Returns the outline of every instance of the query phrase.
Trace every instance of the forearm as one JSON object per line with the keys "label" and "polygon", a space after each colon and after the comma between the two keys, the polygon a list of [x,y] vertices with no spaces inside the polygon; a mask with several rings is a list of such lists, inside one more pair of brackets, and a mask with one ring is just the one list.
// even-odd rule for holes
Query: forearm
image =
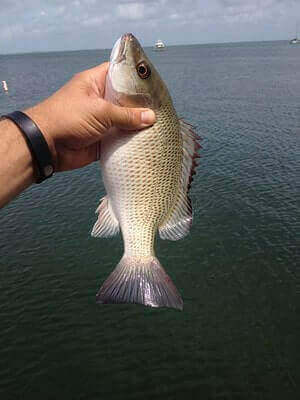
{"label": "forearm", "polygon": [[34,182],[34,167],[31,154],[27,144],[22,134],[17,126],[11,121],[5,119],[0,121],[0,140],[1,144],[0,149],[0,208],[2,207],[28,187]]}

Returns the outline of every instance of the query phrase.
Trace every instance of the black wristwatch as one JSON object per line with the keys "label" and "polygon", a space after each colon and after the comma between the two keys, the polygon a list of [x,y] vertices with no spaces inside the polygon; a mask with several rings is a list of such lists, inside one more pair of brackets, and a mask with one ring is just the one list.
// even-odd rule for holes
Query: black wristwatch
{"label": "black wristwatch", "polygon": [[21,131],[24,137],[31,152],[33,158],[37,166],[37,179],[36,183],[41,183],[46,179],[51,177],[54,171],[54,167],[52,158],[50,150],[46,141],[42,133],[36,123],[24,113],[20,111],[16,111],[1,117],[9,119],[15,123]]}

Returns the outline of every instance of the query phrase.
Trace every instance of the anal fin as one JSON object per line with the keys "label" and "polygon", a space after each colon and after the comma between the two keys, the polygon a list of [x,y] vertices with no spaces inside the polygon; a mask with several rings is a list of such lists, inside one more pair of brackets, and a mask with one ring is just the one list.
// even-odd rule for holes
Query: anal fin
{"label": "anal fin", "polygon": [[192,210],[191,206],[190,201],[186,194],[181,193],[175,205],[167,219],[165,220],[159,228],[159,234],[161,239],[166,239],[174,241],[178,240],[184,237],[189,233],[192,222]]}

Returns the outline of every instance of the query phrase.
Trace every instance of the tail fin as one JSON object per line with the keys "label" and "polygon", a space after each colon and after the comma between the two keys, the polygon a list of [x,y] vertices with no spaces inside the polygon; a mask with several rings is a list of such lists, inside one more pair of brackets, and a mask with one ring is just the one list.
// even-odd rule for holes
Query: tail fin
{"label": "tail fin", "polygon": [[182,310],[183,306],[183,301],[175,286],[159,262],[157,258],[153,257],[138,257],[124,256],[114,270],[103,284],[96,296],[97,303],[137,303],[155,307],[169,307]]}

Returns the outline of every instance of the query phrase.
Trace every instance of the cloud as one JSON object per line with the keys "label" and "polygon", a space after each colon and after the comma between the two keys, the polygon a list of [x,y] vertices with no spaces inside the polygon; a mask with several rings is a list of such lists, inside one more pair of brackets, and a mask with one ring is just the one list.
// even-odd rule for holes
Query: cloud
{"label": "cloud", "polygon": [[117,15],[122,18],[133,19],[142,19],[144,16],[144,4],[135,2],[130,2],[126,3],[117,5]]}
{"label": "cloud", "polygon": [[130,0],[26,0],[26,9],[20,0],[1,0],[0,52],[13,52],[43,50],[58,50],[82,48],[104,48],[111,47],[113,43],[122,33],[131,31],[137,35],[143,44],[152,45],[159,36],[169,44],[256,40],[288,39],[295,31],[296,16],[300,14],[300,0],[294,0]]}
{"label": "cloud", "polygon": [[4,40],[10,40],[14,37],[20,35],[24,33],[24,29],[22,25],[20,24],[10,24],[12,25],[7,25],[2,27],[1,30],[1,35]]}

